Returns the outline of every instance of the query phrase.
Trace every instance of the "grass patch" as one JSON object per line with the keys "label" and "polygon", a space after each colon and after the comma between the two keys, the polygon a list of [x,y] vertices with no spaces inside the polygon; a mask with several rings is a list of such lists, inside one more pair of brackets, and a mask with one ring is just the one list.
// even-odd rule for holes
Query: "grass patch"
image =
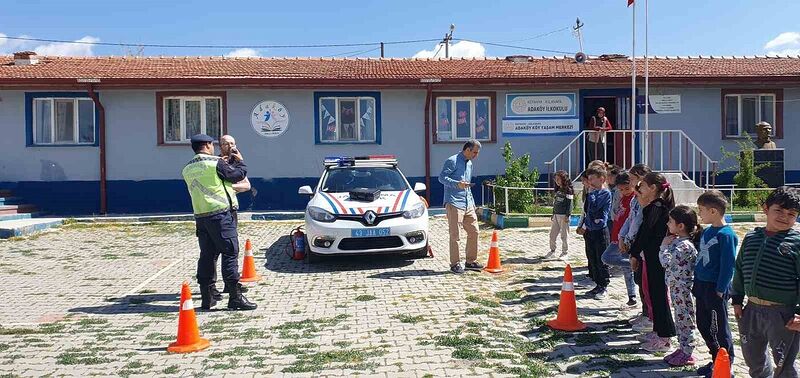
{"label": "grass patch", "polygon": [[157,293],[157,291],[152,289],[145,289],[140,291],[139,290],[139,294],[153,294]]}
{"label": "grass patch", "polygon": [[415,324],[421,322],[426,321],[425,317],[421,315],[414,316],[403,314],[399,314],[392,317],[398,320],[402,323],[411,324]]}
{"label": "grass patch", "polygon": [[373,295],[360,295],[355,298],[356,301],[363,301],[361,302],[367,301],[371,301],[377,299],[377,297]]}
{"label": "grass patch", "polygon": [[110,359],[102,357],[95,356],[92,352],[65,352],[60,354],[56,358],[56,364],[63,365],[95,365],[109,363],[115,361]]}
{"label": "grass patch", "polygon": [[85,318],[80,320],[77,324],[80,326],[85,326],[98,325],[107,324],[109,321],[105,319],[91,318]]}
{"label": "grass patch", "polygon": [[474,295],[470,295],[466,297],[466,300],[470,302],[479,304],[483,306],[493,308],[500,307],[500,303],[499,303],[495,301],[484,298]]}
{"label": "grass patch", "polygon": [[511,300],[520,299],[521,295],[520,291],[517,291],[511,290],[509,291],[502,291],[495,293],[495,297],[496,297],[501,300]]}
{"label": "grass patch", "polygon": [[320,345],[313,343],[305,343],[303,344],[296,344],[288,345],[276,353],[279,355],[297,355],[306,354],[308,350],[317,349]]}
{"label": "grass patch", "polygon": [[154,333],[150,333],[145,337],[147,340],[162,341],[171,341],[175,339],[175,336],[171,334]]}
{"label": "grass patch", "polygon": [[331,318],[309,319],[298,321],[291,321],[270,328],[278,331],[281,338],[309,338],[314,336],[323,329],[337,325],[350,316],[346,314],[341,314]]}
{"label": "grass patch", "polygon": [[336,350],[299,355],[297,360],[290,366],[281,371],[285,373],[295,373],[318,372],[327,369],[341,369],[362,370],[373,369],[380,366],[376,363],[367,362],[369,358],[381,356],[385,354],[386,350],[380,350],[346,349],[344,350]]}
{"label": "grass patch", "polygon": [[381,328],[374,330],[373,333],[378,334],[384,334],[388,332],[388,330],[383,328]]}
{"label": "grass patch", "polygon": [[451,355],[453,358],[470,360],[474,360],[483,359],[484,357],[483,353],[479,349],[475,348],[465,347],[458,347],[453,351]]}
{"label": "grass patch", "polygon": [[465,311],[466,316],[467,315],[483,315],[488,314],[491,312],[485,308],[480,307],[476,307],[474,308],[470,308]]}
{"label": "grass patch", "polygon": [[586,346],[591,345],[598,344],[602,343],[602,338],[599,334],[588,332],[578,334],[575,340],[575,344],[578,346]]}
{"label": "grass patch", "polygon": [[172,365],[168,367],[163,369],[162,372],[164,374],[174,374],[178,373],[179,369],[178,365]]}
{"label": "grass patch", "polygon": [[217,352],[212,353],[208,355],[208,358],[213,359],[217,359],[234,356],[250,356],[256,353],[250,348],[238,346],[230,350]]}
{"label": "grass patch", "polygon": [[161,318],[165,318],[174,317],[176,313],[172,312],[148,312],[141,315],[148,317]]}
{"label": "grass patch", "polygon": [[300,314],[301,312],[301,311],[297,309],[294,309],[290,311],[289,314],[294,314],[292,315]]}

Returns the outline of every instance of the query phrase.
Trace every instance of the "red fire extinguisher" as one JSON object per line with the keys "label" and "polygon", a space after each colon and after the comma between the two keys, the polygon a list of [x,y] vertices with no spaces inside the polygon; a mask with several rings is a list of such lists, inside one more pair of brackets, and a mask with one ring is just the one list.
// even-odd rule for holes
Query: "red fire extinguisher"
{"label": "red fire extinguisher", "polygon": [[293,252],[292,259],[295,260],[305,260],[305,235],[302,231],[302,227],[297,227],[291,235]]}

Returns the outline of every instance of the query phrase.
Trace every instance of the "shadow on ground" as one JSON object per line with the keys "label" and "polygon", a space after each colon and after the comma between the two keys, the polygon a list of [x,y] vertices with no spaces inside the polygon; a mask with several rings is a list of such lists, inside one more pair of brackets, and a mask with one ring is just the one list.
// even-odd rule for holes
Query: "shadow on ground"
{"label": "shadow on ground", "polygon": [[89,307],[78,307],[67,310],[71,313],[104,314],[120,314],[143,313],[177,313],[179,308],[178,304],[181,299],[177,292],[170,294],[148,294],[130,295],[118,298],[107,298],[105,301],[109,304]]}

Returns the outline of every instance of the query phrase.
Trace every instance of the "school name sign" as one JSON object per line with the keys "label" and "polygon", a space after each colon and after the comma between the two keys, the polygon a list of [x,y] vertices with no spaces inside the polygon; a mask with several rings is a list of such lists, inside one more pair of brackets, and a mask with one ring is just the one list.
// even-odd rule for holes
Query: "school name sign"
{"label": "school name sign", "polygon": [[576,93],[518,93],[506,95],[506,114],[502,121],[502,135],[509,136],[559,135],[576,134],[581,130],[577,112]]}

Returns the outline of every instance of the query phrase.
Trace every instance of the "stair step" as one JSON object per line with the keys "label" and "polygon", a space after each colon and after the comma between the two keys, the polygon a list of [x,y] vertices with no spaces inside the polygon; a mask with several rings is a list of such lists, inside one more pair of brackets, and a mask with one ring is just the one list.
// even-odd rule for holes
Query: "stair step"
{"label": "stair step", "polygon": [[29,235],[36,232],[59,226],[63,224],[63,218],[36,218],[34,219],[24,219],[0,221],[0,239]]}
{"label": "stair step", "polygon": [[21,198],[15,197],[4,197],[0,196],[0,206],[10,205],[14,205],[18,204],[21,200]]}
{"label": "stair step", "polygon": [[16,220],[23,219],[31,219],[34,215],[35,214],[27,213],[23,213],[19,214],[10,214],[0,215],[0,221]]}
{"label": "stair step", "polygon": [[36,211],[36,207],[33,205],[23,204],[18,205],[8,205],[0,206],[0,215],[14,214],[29,213]]}

